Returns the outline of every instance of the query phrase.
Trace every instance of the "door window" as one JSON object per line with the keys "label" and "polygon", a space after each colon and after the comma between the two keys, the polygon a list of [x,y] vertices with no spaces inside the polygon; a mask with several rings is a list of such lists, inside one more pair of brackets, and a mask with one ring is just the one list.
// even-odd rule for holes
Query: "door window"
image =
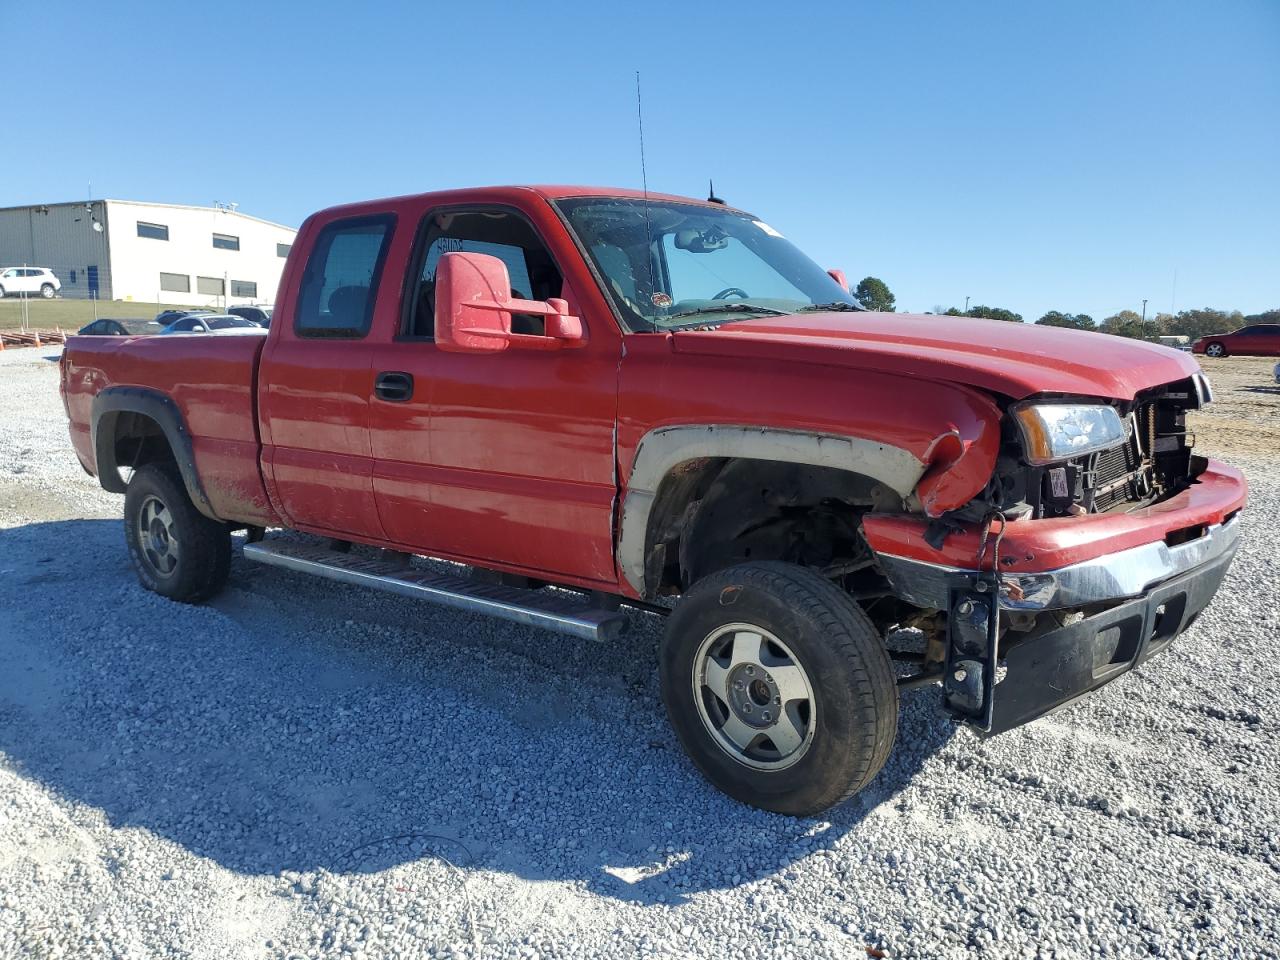
{"label": "door window", "polygon": [[[419,279],[413,296],[408,299],[403,330],[408,337],[431,339],[434,333],[436,271],[441,255],[451,252],[479,253],[497,257],[507,266],[512,297],[542,301],[562,295],[563,278],[545,245],[528,222],[515,212],[496,210],[439,212],[429,215],[423,226]],[[540,315],[512,314],[513,333],[539,335],[545,332],[545,320]]]}
{"label": "door window", "polygon": [[322,229],[308,260],[301,287],[294,331],[301,337],[358,338],[364,336],[370,327],[380,274],[393,227],[393,217],[388,215],[337,221]]}

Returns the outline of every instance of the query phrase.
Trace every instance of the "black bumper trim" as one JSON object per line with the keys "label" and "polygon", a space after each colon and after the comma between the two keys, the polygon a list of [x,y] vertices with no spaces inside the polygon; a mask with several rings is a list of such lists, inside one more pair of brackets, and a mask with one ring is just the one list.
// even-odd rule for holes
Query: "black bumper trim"
{"label": "black bumper trim", "polygon": [[1156,586],[1142,596],[1043,635],[1022,641],[1003,651],[1004,677],[994,688],[990,728],[976,731],[988,737],[1014,728],[1066,706],[1101,687],[1166,649],[1207,607],[1224,578],[1236,551],[1234,546],[1209,563]]}

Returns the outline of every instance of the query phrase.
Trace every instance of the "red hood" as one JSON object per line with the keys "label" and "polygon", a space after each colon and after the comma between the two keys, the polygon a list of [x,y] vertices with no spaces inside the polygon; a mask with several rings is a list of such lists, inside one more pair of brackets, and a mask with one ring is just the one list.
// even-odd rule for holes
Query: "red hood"
{"label": "red hood", "polygon": [[1107,334],[993,320],[937,315],[836,312],[769,317],[730,323],[710,331],[683,331],[673,337],[676,352],[759,357],[762,352],[777,358],[887,372],[978,387],[1017,399],[1040,393],[1059,393],[1127,400],[1145,388],[1185,378],[1200,368],[1187,352]]}

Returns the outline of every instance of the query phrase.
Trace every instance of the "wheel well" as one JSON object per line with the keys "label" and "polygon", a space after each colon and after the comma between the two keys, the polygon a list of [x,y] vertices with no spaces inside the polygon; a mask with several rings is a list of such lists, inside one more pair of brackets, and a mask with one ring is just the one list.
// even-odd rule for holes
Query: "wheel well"
{"label": "wheel well", "polygon": [[131,411],[121,411],[115,415],[115,422],[110,426],[114,456],[114,468],[126,467],[134,470],[146,464],[161,462],[176,462],[176,456],[159,422],[144,414]]}
{"label": "wheel well", "polygon": [[837,468],[748,458],[707,458],[682,462],[662,479],[650,513],[645,548],[645,583],[652,594],[683,592],[694,582],[719,569],[749,561],[781,560],[819,569],[836,578],[870,565],[870,555],[858,529],[861,513],[874,509],[900,509],[902,497],[874,478]]}

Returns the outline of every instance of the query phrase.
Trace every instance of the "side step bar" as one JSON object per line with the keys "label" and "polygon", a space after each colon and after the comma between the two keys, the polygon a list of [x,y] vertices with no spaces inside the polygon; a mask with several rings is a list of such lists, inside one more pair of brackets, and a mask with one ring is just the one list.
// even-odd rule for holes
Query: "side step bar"
{"label": "side step bar", "polygon": [[431,602],[455,609],[487,615],[517,623],[591,640],[608,640],[619,634],[627,621],[616,611],[594,609],[568,595],[473,582],[463,578],[418,570],[385,560],[363,558],[334,551],[318,545],[283,541],[263,541],[245,544],[243,552],[246,559],[313,575],[340,582],[354,584]]}

